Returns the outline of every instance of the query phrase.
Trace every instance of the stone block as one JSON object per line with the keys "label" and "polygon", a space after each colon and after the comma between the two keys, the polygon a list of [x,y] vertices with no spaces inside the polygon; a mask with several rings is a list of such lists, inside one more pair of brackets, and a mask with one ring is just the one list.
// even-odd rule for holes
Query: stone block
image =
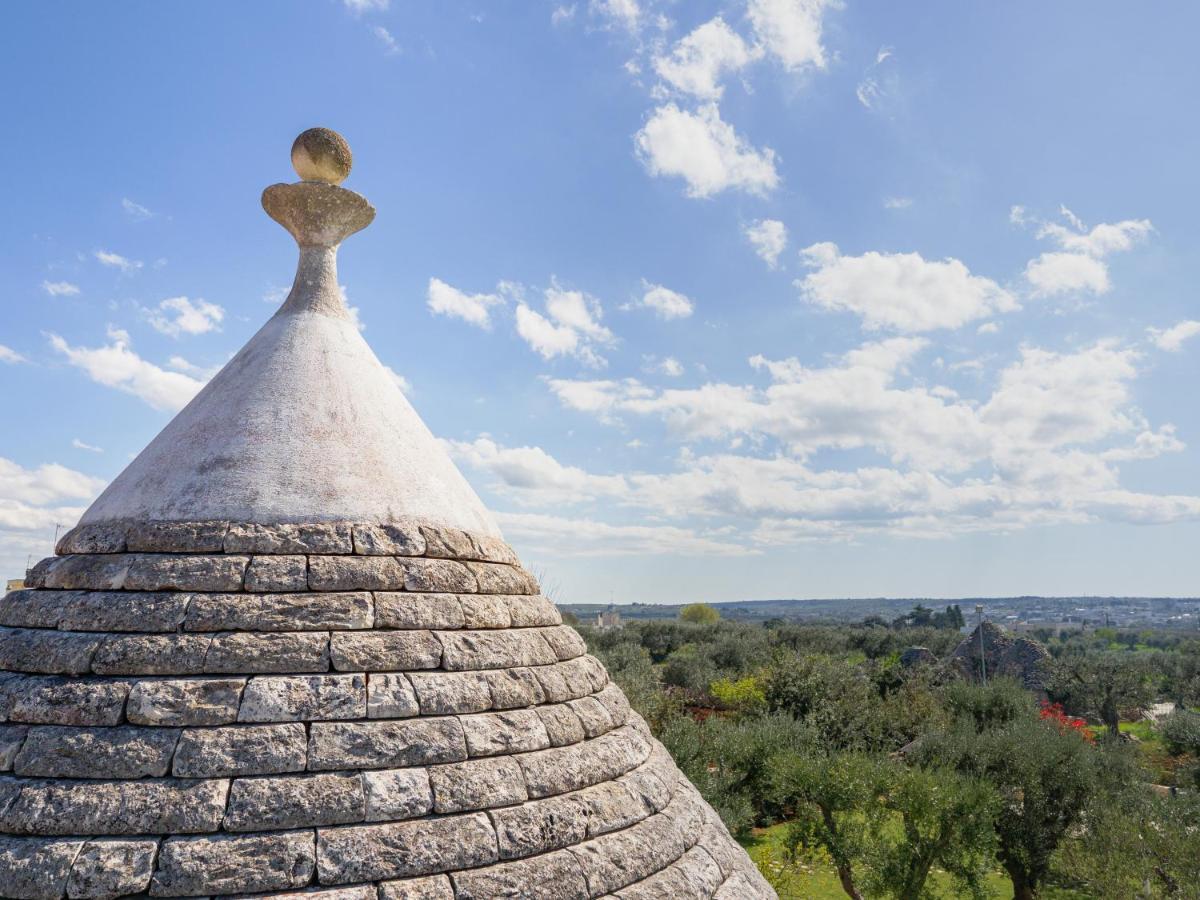
{"label": "stone block", "polygon": [[776,894],[756,870],[752,871],[748,869],[736,871],[730,875],[713,896],[713,900],[776,900]]}
{"label": "stone block", "polygon": [[158,840],[133,839],[89,840],[76,858],[67,882],[67,897],[91,900],[108,900],[146,891],[152,876],[158,845]]}
{"label": "stone block", "polygon": [[61,780],[16,780],[19,794],[0,815],[0,832],[50,836],[83,834],[92,835],[138,835],[175,834],[216,831],[223,816],[228,785],[227,780],[186,780],[166,779],[133,781]]}
{"label": "stone block", "polygon": [[511,859],[541,854],[582,842],[587,838],[587,811],[574,794],[529,802],[516,806],[494,810],[489,813],[497,833],[500,859]]}
{"label": "stone block", "polygon": [[460,594],[477,592],[476,578],[465,564],[453,560],[414,558],[403,560],[403,567],[405,572],[404,589],[413,592],[456,593]]}
{"label": "stone block", "polygon": [[568,705],[578,717],[583,726],[586,737],[590,738],[598,736],[612,730],[614,724],[606,708],[591,695],[580,699],[569,701]]}
{"label": "stone block", "polygon": [[366,801],[361,775],[317,774],[316,775],[274,776],[235,779],[231,785],[224,825],[228,831],[252,831],[310,827],[362,822],[366,814]]}
{"label": "stone block", "polygon": [[0,670],[46,674],[63,674],[76,675],[86,673],[103,638],[96,635],[76,632],[60,632],[37,629],[20,629],[0,628]]}
{"label": "stone block", "polygon": [[303,724],[289,723],[276,725],[250,725],[187,729],[182,732],[173,763],[173,773],[178,777],[196,778],[286,773],[304,771],[307,749],[306,729]]}
{"label": "stone block", "polygon": [[652,875],[678,859],[686,849],[682,838],[667,819],[660,814],[644,820],[626,829],[601,836],[570,848],[584,870],[587,881],[594,893],[612,893]]}
{"label": "stone block", "polygon": [[387,524],[362,524],[354,525],[352,531],[353,535],[354,553],[361,555],[392,556],[423,556],[426,549],[426,540],[415,523],[391,523]]}
{"label": "stone block", "polygon": [[172,838],[163,842],[149,895],[166,897],[242,893],[300,888],[310,883],[315,865],[314,832],[305,830],[271,834],[225,835],[197,838]]}
{"label": "stone block", "polygon": [[512,627],[558,626],[562,624],[561,614],[555,605],[545,597],[540,595],[506,595],[504,599],[509,608]]}
{"label": "stone block", "polygon": [[567,704],[553,704],[539,707],[536,711],[543,722],[552,746],[562,746],[577,743],[585,738],[584,728],[578,717]]}
{"label": "stone block", "polygon": [[247,683],[237,719],[242,722],[282,722],[365,718],[367,711],[366,675],[350,675],[274,676],[254,677]]}
{"label": "stone block", "polygon": [[492,696],[492,709],[511,709],[538,705],[545,702],[545,696],[540,683],[531,669],[524,667],[490,670],[482,673],[490,688]]}
{"label": "stone block", "polygon": [[375,595],[376,615],[375,624],[377,628],[400,629],[458,629],[464,627],[464,615],[459,597],[454,594],[410,594],[391,592],[379,592]]}
{"label": "stone block", "polygon": [[377,888],[373,885],[362,885],[351,887],[341,888],[306,890],[296,892],[274,893],[269,896],[274,900],[378,900]]}
{"label": "stone block", "polygon": [[511,565],[520,564],[517,555],[507,543],[499,538],[483,535],[474,535],[473,539],[479,554],[479,559]]}
{"label": "stone block", "polygon": [[281,673],[324,672],[329,670],[329,638],[327,632],[281,632],[259,633],[235,632],[215,635],[203,667],[206,673]]}
{"label": "stone block", "polygon": [[208,635],[115,635],[104,638],[92,661],[92,670],[98,674],[115,675],[189,675],[202,673],[212,638]]}
{"label": "stone block", "polygon": [[249,560],[247,556],[142,554],[134,554],[123,587],[128,590],[160,591],[164,590],[187,591],[236,591],[242,589],[244,576]]}
{"label": "stone block", "polygon": [[627,827],[647,817],[650,813],[642,799],[634,794],[625,786],[619,782],[604,782],[582,790],[575,794],[587,812],[588,837],[593,837]]}
{"label": "stone block", "polygon": [[121,553],[126,551],[126,528],[123,522],[104,522],[76,526],[60,538],[55,551],[58,555],[78,554],[90,554]]}
{"label": "stone block", "polygon": [[590,687],[586,682],[582,684],[572,684],[568,683],[563,665],[555,664],[530,669],[541,686],[546,703],[563,703],[569,700],[590,693]]}
{"label": "stone block", "polygon": [[225,535],[230,523],[221,521],[180,522],[150,521],[146,522],[131,522],[126,532],[126,549],[131,552],[170,553],[222,553]]}
{"label": "stone block", "polygon": [[603,689],[608,683],[607,673],[602,664],[592,656],[584,655],[558,663],[557,671],[561,673],[566,680],[574,698],[597,692]]}
{"label": "stone block", "polygon": [[0,599],[0,626],[15,628],[58,628],[65,607],[72,597],[77,596],[82,592],[22,589],[9,592]]}
{"label": "stone block", "polygon": [[47,557],[34,564],[33,568],[27,569],[23,582],[24,588],[31,589],[40,589],[45,588],[47,575],[61,560],[57,557]]}
{"label": "stone block", "polygon": [[331,634],[331,659],[334,670],[342,671],[394,671],[437,668],[441,664],[442,645],[431,631],[415,630],[408,631],[335,632]]}
{"label": "stone block", "polygon": [[28,733],[28,727],[21,725],[0,725],[0,772],[8,772],[12,770],[14,762]]}
{"label": "stone block", "polygon": [[116,725],[121,721],[122,713],[130,687],[128,683],[103,680],[82,680],[57,677],[16,676],[0,680],[0,707],[9,721],[36,724],[81,725]]}
{"label": "stone block", "polygon": [[479,757],[528,752],[545,749],[552,745],[542,719],[536,710],[527,709],[465,716],[460,717],[466,739],[468,754],[472,757]]}
{"label": "stone block", "polygon": [[249,592],[290,591],[303,591],[307,589],[307,560],[306,556],[284,555],[282,556],[260,556],[252,557],[245,574],[245,590]]}
{"label": "stone block", "polygon": [[433,794],[435,813],[444,814],[505,806],[523,802],[528,798],[521,769],[511,757],[498,757],[433,767],[428,770]]}
{"label": "stone block", "polygon": [[307,768],[311,771],[369,768],[390,768],[460,761],[466,758],[465,742],[460,723],[454,717],[424,720],[313,723],[310,728]]}
{"label": "stone block", "polygon": [[487,562],[469,562],[465,564],[474,575],[480,593],[517,595],[524,594],[537,594],[540,588],[532,575],[519,566]]}
{"label": "stone block", "polygon": [[538,633],[552,648],[561,662],[584,656],[587,652],[586,644],[576,631],[568,626],[556,626],[536,629]]}
{"label": "stone block", "polygon": [[343,593],[205,594],[192,595],[184,628],[188,631],[306,631],[368,629],[373,626],[372,597],[366,592]]}
{"label": "stone block", "polygon": [[311,590],[320,591],[399,590],[405,585],[405,565],[395,557],[353,556],[314,556],[309,559],[308,583]]}
{"label": "stone block", "polygon": [[409,822],[339,827],[318,830],[317,863],[319,880],[324,884],[331,884],[400,878],[485,865],[497,860],[496,836],[486,815],[477,813]]}
{"label": "stone block", "polygon": [[129,726],[106,728],[83,728],[68,726],[36,726],[31,728],[21,749],[14,761],[13,770],[18,776],[60,778],[136,778],[166,776],[179,735],[178,729]]}
{"label": "stone block", "polygon": [[349,554],[353,552],[351,526],[347,523],[331,523],[262,525],[258,524],[233,524],[226,535],[224,549],[226,553],[276,554]]}
{"label": "stone block", "polygon": [[435,558],[452,559],[475,559],[480,557],[480,552],[472,536],[466,532],[452,527],[428,524],[420,524],[420,531],[426,541],[426,556]]}
{"label": "stone block", "polygon": [[120,590],[125,588],[134,556],[126,554],[106,555],[77,555],[61,557],[53,561],[44,571],[43,587],[53,589]]}
{"label": "stone block", "polygon": [[159,726],[209,726],[227,724],[237,721],[240,698],[246,683],[245,678],[183,678],[138,681],[130,688],[126,708],[126,716],[130,723]]}
{"label": "stone block", "polygon": [[58,627],[66,630],[104,632],[175,632],[184,619],[188,604],[188,595],[175,593],[135,592],[116,591],[112,592],[84,592],[72,594],[63,608]]}
{"label": "stone block", "polygon": [[367,717],[373,719],[407,718],[418,715],[421,710],[413,686],[403,674],[390,674],[372,673],[367,676]]}
{"label": "stone block", "polygon": [[486,594],[465,594],[460,597],[464,619],[463,627],[471,629],[484,629],[507,628],[511,626],[511,614],[505,597]]}
{"label": "stone block", "polygon": [[643,738],[627,726],[597,738],[572,745],[524,754],[517,758],[523,769],[529,794],[534,798],[564,793],[616,778],[639,765],[647,756],[649,749]]}
{"label": "stone block", "polygon": [[428,770],[423,767],[362,772],[362,777],[366,794],[366,821],[395,821],[426,815],[433,810],[433,800]]}
{"label": "stone block", "polygon": [[454,900],[454,892],[449,878],[445,874],[386,882],[379,885],[379,900]]}
{"label": "stone block", "polygon": [[0,836],[0,896],[17,900],[58,900],[63,897],[71,867],[85,841],[75,839],[60,840],[40,838],[19,838]]}
{"label": "stone block", "polygon": [[408,676],[413,686],[423,715],[447,715],[485,711],[491,708],[491,694],[489,685],[482,673],[474,672],[456,673],[434,672],[412,672]]}
{"label": "stone block", "polygon": [[628,721],[631,712],[629,704],[620,688],[614,683],[610,682],[600,691],[592,696],[606,709],[614,725],[618,726],[624,724]]}
{"label": "stone block", "polygon": [[452,671],[476,670],[552,664],[557,661],[557,657],[540,635],[538,629],[512,629],[495,631],[445,631],[435,632],[444,647],[442,667]]}
{"label": "stone block", "polygon": [[501,897],[518,897],[530,900],[587,900],[591,895],[580,864],[569,851],[561,850],[532,858],[500,863],[492,866],[452,873],[456,900],[490,900]]}

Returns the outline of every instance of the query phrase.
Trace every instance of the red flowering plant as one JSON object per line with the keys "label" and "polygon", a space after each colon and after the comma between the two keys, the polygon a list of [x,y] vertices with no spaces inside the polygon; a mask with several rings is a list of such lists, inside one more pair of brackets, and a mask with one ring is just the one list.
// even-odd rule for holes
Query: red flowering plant
{"label": "red flowering plant", "polygon": [[1085,719],[1078,717],[1067,715],[1060,703],[1051,703],[1047,701],[1041,701],[1040,718],[1053,723],[1058,729],[1061,734],[1074,733],[1091,744],[1095,741],[1095,735],[1089,730]]}

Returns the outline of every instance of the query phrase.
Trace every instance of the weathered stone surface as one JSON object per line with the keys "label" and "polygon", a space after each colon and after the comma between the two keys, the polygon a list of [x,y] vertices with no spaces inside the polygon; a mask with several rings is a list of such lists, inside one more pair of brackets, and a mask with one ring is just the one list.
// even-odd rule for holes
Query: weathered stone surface
{"label": "weathered stone surface", "polygon": [[492,708],[497,709],[505,709],[520,708],[537,705],[546,701],[540,682],[527,666],[507,669],[491,670],[483,673],[492,693]]}
{"label": "weathered stone surface", "polygon": [[14,834],[41,835],[126,835],[175,834],[216,831],[223,815],[228,782],[222,779],[202,780],[97,781],[93,780],[64,780],[18,780],[19,794],[0,816],[0,831]]}
{"label": "weathered stone surface", "polygon": [[497,860],[496,836],[486,815],[477,813],[402,823],[353,826],[323,829],[318,832],[317,864],[320,883],[329,884],[398,878],[455,870],[488,864]]}
{"label": "weathered stone surface", "polygon": [[92,662],[92,670],[98,674],[119,675],[186,675],[202,673],[212,638],[208,635],[114,635],[103,639]]}
{"label": "weathered stone surface", "polygon": [[576,844],[587,838],[587,811],[575,794],[541,800],[531,801],[517,806],[494,810],[489,813],[497,833],[500,859],[511,859],[539,854]]}
{"label": "weathered stone surface", "polygon": [[243,694],[238,720],[244,722],[279,722],[329,720],[363,718],[367,712],[366,675],[314,675],[310,676],[265,676],[250,679]]}
{"label": "weathered stone surface", "polygon": [[577,792],[574,796],[579,800],[586,810],[588,837],[593,837],[627,827],[647,817],[649,811],[641,798],[634,795],[620,782],[604,782]]}
{"label": "weathered stone surface", "polygon": [[233,524],[226,535],[224,549],[226,553],[282,554],[348,554],[354,552],[350,525],[346,523],[316,523],[312,524],[281,524],[271,525],[249,524]]}
{"label": "weathered stone surface", "polygon": [[547,642],[557,655],[560,662],[584,656],[587,652],[586,644],[576,631],[568,626],[557,626],[536,629],[539,635]]}
{"label": "weathered stone surface", "polygon": [[572,691],[572,699],[600,691],[609,683],[607,673],[601,663],[590,655],[584,655],[559,663],[555,670],[562,674]]}
{"label": "weathered stone surface", "polygon": [[545,597],[540,595],[508,595],[503,597],[509,608],[512,627],[558,626],[562,624],[561,614],[555,605]]}
{"label": "weathered stone surface", "polygon": [[734,872],[730,875],[713,896],[713,900],[776,900],[775,892],[768,885],[761,875],[747,867]]}
{"label": "weathered stone surface", "polygon": [[158,840],[116,839],[117,840],[88,841],[76,859],[67,882],[67,897],[72,898],[87,898],[91,900],[108,900],[142,892],[149,886],[158,846]]}
{"label": "weathered stone surface", "polygon": [[624,724],[630,717],[630,708],[628,702],[620,688],[615,683],[609,683],[600,691],[592,696],[606,709],[615,727]]}
{"label": "weathered stone surface", "polygon": [[36,724],[81,725],[114,725],[119,723],[130,686],[126,683],[95,679],[81,680],[57,677],[12,676],[0,679],[0,711],[9,721]]}
{"label": "weathered stone surface", "polygon": [[511,757],[498,757],[432,767],[429,771],[430,782],[433,793],[435,811],[442,814],[504,806],[522,802],[528,798],[521,769]]}
{"label": "weathered stone surface", "polygon": [[383,525],[361,524],[353,525],[353,536],[354,552],[359,555],[406,556],[422,556],[426,549],[426,540],[415,523],[392,523]]}
{"label": "weathered stone surface", "polygon": [[395,557],[357,556],[314,556],[309,559],[308,583],[311,590],[320,591],[397,590],[405,585],[405,565]]}
{"label": "weathered stone surface", "polygon": [[420,708],[416,694],[410,682],[404,675],[372,673],[368,676],[367,693],[367,716],[373,719],[406,718],[419,714]]}
{"label": "weathered stone surface", "polygon": [[523,898],[530,900],[587,900],[591,896],[580,864],[569,851],[562,850],[535,857],[452,874],[456,900],[491,900],[502,897]]}
{"label": "weathered stone surface", "polygon": [[63,895],[72,864],[83,845],[83,840],[62,840],[31,838],[17,838],[0,836],[0,896],[25,900],[59,900]]}
{"label": "weathered stone surface", "polygon": [[59,561],[59,557],[47,557],[36,563],[32,568],[28,569],[23,580],[23,587],[27,589],[41,589],[45,587],[46,578],[49,572]]}
{"label": "weathered stone surface", "polygon": [[641,736],[627,726],[594,739],[568,746],[534,752],[517,757],[525,775],[529,795],[534,798],[564,793],[616,778],[640,764],[647,756],[649,747]]}
{"label": "weathered stone surface", "polygon": [[135,778],[163,776],[168,773],[179,733],[178,729],[129,726],[109,728],[82,728],[67,726],[37,726],[30,729],[26,740],[14,762],[14,771],[18,776],[60,778]]}
{"label": "weathered stone surface", "polygon": [[663,813],[671,819],[681,834],[693,842],[705,824],[707,805],[696,789],[685,778],[681,777],[677,783],[674,796]]}
{"label": "weathered stone surface", "polygon": [[737,846],[722,824],[714,816],[709,819],[701,830],[698,847],[704,849],[716,863],[723,877],[727,877],[741,865],[741,855]]}
{"label": "weathered stone surface", "polygon": [[189,896],[205,894],[253,892],[297,888],[309,884],[314,868],[314,833],[308,830],[268,834],[169,839],[163,842],[150,891],[151,896]]}
{"label": "weathered stone surface", "polygon": [[21,725],[0,725],[0,771],[5,772],[11,771],[16,757],[28,733],[28,727]]}
{"label": "weathered stone surface", "polygon": [[635,796],[640,798],[650,812],[658,812],[663,810],[672,798],[679,773],[666,751],[657,742],[645,763],[617,779],[618,783],[622,784]]}
{"label": "weathered stone surface", "polygon": [[442,667],[452,671],[474,670],[550,664],[557,661],[557,656],[540,636],[538,628],[495,631],[440,631],[435,633],[444,647]]}
{"label": "weathered stone surface", "polygon": [[260,633],[234,632],[218,634],[214,637],[204,665],[205,673],[239,673],[324,672],[329,670],[329,638],[326,632],[282,632]]}
{"label": "weathered stone surface", "polygon": [[230,523],[220,521],[198,522],[132,522],[126,532],[126,549],[131,552],[172,553],[222,553],[224,538]]}
{"label": "weathered stone surface", "polygon": [[235,779],[231,785],[224,825],[229,831],[250,831],[321,826],[362,822],[367,814],[362,775],[316,774],[317,775],[275,776]]}
{"label": "weathered stone surface", "polygon": [[568,850],[578,859],[593,893],[611,893],[653,874],[678,859],[686,849],[684,841],[667,817],[660,814],[644,820],[624,830],[607,834],[572,847]]}
{"label": "weathered stone surface", "polygon": [[132,554],[132,562],[123,586],[127,590],[226,591],[240,590],[249,560],[247,556],[199,555]]}
{"label": "weathered stone surface", "polygon": [[240,697],[247,680],[243,678],[183,678],[138,681],[130,689],[125,713],[129,721],[136,724],[163,726],[207,726],[229,724],[237,720]]}
{"label": "weathered stone surface", "polygon": [[406,879],[382,883],[379,887],[379,900],[454,900],[454,891],[447,875],[436,875],[420,878]]}
{"label": "weathered stone surface", "polygon": [[500,538],[484,535],[473,535],[473,540],[480,554],[480,558],[489,561],[513,565],[519,564],[519,560],[516,554],[508,544]]}
{"label": "weathered stone surface", "polygon": [[554,704],[541,707],[536,710],[543,722],[552,746],[562,746],[576,743],[583,740],[585,735],[583,726],[578,717],[570,707],[564,704]]}
{"label": "weathered stone surface", "polygon": [[87,672],[101,642],[102,638],[96,635],[74,632],[59,632],[36,629],[16,629],[2,628],[0,632],[0,668],[7,671],[52,674],[82,674]]}
{"label": "weathered stone surface", "polygon": [[126,554],[108,555],[79,555],[60,557],[51,561],[44,571],[43,585],[31,585],[54,589],[120,590],[125,588],[133,557]]}
{"label": "weathered stone surface", "polygon": [[899,662],[901,667],[907,669],[927,665],[935,665],[938,661],[936,656],[930,649],[920,646],[906,648],[900,653]]}
{"label": "weathered stone surface", "polygon": [[[988,678],[1003,677],[1018,680],[1029,690],[1044,698],[1046,677],[1045,663],[1051,656],[1040,643],[1025,637],[1012,637],[996,624],[985,621],[960,642],[951,654],[947,663],[949,669],[959,675],[979,682],[985,670]],[[980,659],[981,647],[986,666],[981,667]]]}
{"label": "weathered stone surface", "polygon": [[468,754],[473,757],[529,752],[549,748],[552,744],[542,719],[536,710],[528,709],[466,716],[460,717],[467,744]]}
{"label": "weathered stone surface", "polygon": [[365,592],[334,593],[220,594],[193,594],[184,626],[187,631],[307,631],[364,629],[372,627],[373,619],[371,595]]}
{"label": "weathered stone surface", "polygon": [[461,530],[445,526],[426,524],[420,524],[420,530],[427,543],[425,555],[429,557],[448,559],[475,559],[481,555],[472,535]]}
{"label": "weathered stone surface", "polygon": [[586,682],[572,684],[568,682],[564,663],[533,668],[532,672],[542,688],[545,702],[550,703],[562,703],[590,693],[589,687]]}
{"label": "weathered stone surface", "polygon": [[126,528],[123,522],[104,522],[77,526],[60,538],[55,551],[58,555],[78,554],[120,553],[126,551]]}
{"label": "weathered stone surface", "polygon": [[412,672],[408,676],[415,690],[423,715],[445,715],[486,711],[491,708],[491,694],[489,685],[482,673],[473,672],[455,673],[433,672]]}
{"label": "weathered stone surface", "polygon": [[410,594],[391,592],[378,592],[374,595],[376,607],[376,627],[395,629],[458,629],[464,627],[464,616],[459,596],[454,594]]}
{"label": "weathered stone surface", "polygon": [[455,718],[441,719],[358,722],[312,723],[308,754],[308,770],[313,771],[366,768],[388,768],[460,761],[466,758],[466,748],[461,726]]}
{"label": "weathered stone surface", "polygon": [[335,632],[331,634],[331,659],[334,669],[341,671],[390,671],[437,668],[441,664],[442,645],[431,631],[407,631]]}
{"label": "weathered stone surface", "polygon": [[57,628],[65,607],[72,597],[78,596],[82,592],[42,590],[14,590],[0,598],[0,626],[15,628]]}
{"label": "weathered stone surface", "polygon": [[590,738],[599,736],[613,729],[612,719],[603,705],[591,695],[580,699],[569,701],[568,706],[575,712],[583,726],[586,737]]}
{"label": "weathered stone surface", "polygon": [[505,597],[486,594],[467,594],[460,597],[463,611],[465,628],[482,629],[507,628],[511,626],[511,614]]}
{"label": "weathered stone surface", "polygon": [[297,723],[276,725],[246,726],[188,729],[182,733],[173,762],[173,772],[176,776],[192,778],[285,773],[301,771],[305,768],[307,741],[305,725]]}
{"label": "weathered stone surface", "polygon": [[408,591],[425,592],[474,593],[477,589],[476,577],[465,564],[450,560],[415,558],[403,560],[403,567],[405,572],[404,589]]}
{"label": "weathered stone surface", "polygon": [[252,592],[281,591],[302,591],[307,589],[307,557],[289,555],[287,556],[257,556],[252,558],[245,574],[245,590]]}
{"label": "weathered stone surface", "polygon": [[537,594],[540,588],[532,575],[518,566],[487,562],[469,562],[465,563],[475,577],[479,593],[502,594]]}
{"label": "weathered stone surface", "polygon": [[338,888],[323,890],[306,890],[297,892],[275,893],[268,895],[274,900],[378,900],[377,888],[373,885],[363,885],[354,887]]}
{"label": "weathered stone surface", "polygon": [[428,769],[414,768],[369,771],[361,773],[366,793],[366,821],[391,821],[407,819],[428,814],[434,808]]}
{"label": "weathered stone surface", "polygon": [[133,592],[83,592],[72,594],[63,608],[58,627],[65,630],[103,632],[175,632],[185,617],[189,596],[175,593]]}
{"label": "weathered stone surface", "polygon": [[622,900],[709,900],[722,881],[721,875],[714,862],[701,850],[686,852],[677,862],[654,874],[619,891],[617,896]]}

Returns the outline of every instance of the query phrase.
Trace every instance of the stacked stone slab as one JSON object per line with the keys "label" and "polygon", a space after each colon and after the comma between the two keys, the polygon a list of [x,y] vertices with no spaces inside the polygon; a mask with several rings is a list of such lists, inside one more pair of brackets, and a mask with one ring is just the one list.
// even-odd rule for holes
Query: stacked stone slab
{"label": "stacked stone slab", "polygon": [[[15,898],[215,897],[256,895],[354,900],[483,900],[487,898],[711,898],[751,900],[775,895],[627,701],[494,529],[469,531],[448,522],[485,521],[479,511],[449,504],[445,516],[331,519],[314,503],[312,518],[113,518],[95,512],[150,502],[107,492],[18,590],[0,600],[0,896]],[[152,500],[162,510],[214,503],[194,481],[187,496]],[[406,477],[420,476],[420,466],[406,460]],[[409,486],[380,486],[398,497]]]}

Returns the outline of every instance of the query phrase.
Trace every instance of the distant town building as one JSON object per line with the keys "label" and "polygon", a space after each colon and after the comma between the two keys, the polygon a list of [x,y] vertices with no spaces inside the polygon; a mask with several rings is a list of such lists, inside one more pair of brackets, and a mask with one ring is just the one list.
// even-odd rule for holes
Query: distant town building
{"label": "distant town building", "polygon": [[600,629],[613,629],[622,627],[622,622],[620,614],[612,604],[608,609],[601,612],[597,615],[596,622],[596,627]]}
{"label": "distant town building", "polygon": [[25,585],[24,579],[9,579],[6,583],[6,592],[9,592],[23,589]]}

